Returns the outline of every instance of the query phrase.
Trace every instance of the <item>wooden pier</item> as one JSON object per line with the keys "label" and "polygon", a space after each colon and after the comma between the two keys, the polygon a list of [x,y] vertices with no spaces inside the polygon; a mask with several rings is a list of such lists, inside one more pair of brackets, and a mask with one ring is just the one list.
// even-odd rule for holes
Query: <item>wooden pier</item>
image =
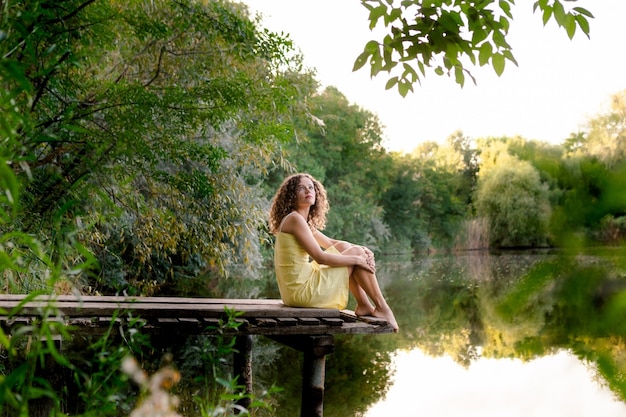
{"label": "wooden pier", "polygon": [[153,332],[161,336],[210,335],[215,334],[219,321],[228,317],[227,310],[240,312],[236,320],[240,323],[237,329],[226,329],[226,334],[232,334],[236,339],[234,363],[234,373],[239,376],[239,381],[250,393],[252,388],[252,364],[251,359],[252,335],[262,335],[302,352],[304,356],[302,379],[301,417],[323,417],[323,404],[326,355],[334,353],[334,334],[377,334],[392,333],[393,329],[384,320],[372,317],[358,318],[350,311],[342,311],[333,309],[297,308],[285,306],[280,299],[223,299],[201,298],[92,296],[36,296],[0,294],[0,325],[7,333],[17,324],[28,324],[30,320],[49,316],[52,310],[55,318],[82,331],[103,332],[116,322],[120,323],[129,314],[144,321],[142,331]]}

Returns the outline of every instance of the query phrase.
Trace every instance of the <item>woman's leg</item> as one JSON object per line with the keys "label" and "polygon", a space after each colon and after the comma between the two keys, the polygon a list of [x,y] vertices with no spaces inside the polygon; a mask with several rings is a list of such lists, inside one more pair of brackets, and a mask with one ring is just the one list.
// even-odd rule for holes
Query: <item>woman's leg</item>
{"label": "woman's leg", "polygon": [[[398,327],[394,314],[388,305],[380,289],[376,276],[367,270],[359,267],[354,267],[350,276],[350,289],[357,302],[357,307],[354,312],[358,315],[374,315],[372,316],[383,318],[397,331]],[[364,250],[359,246],[351,246],[342,251],[342,253],[353,255],[355,254],[365,256]],[[370,299],[374,303],[375,307],[371,305]]]}
{"label": "woman's leg", "polygon": [[[375,308],[370,301],[365,292],[358,283],[354,277],[354,267],[349,267],[348,270],[350,291],[356,301],[356,307],[353,312],[358,316],[369,316],[373,314]],[[336,243],[335,247],[340,253],[353,255],[355,252],[346,252],[350,249],[354,247],[354,246],[347,242],[343,242]]]}
{"label": "woman's leg", "polygon": [[[357,304],[355,310],[355,314],[358,316],[373,315],[375,308],[370,301],[366,293],[356,280],[354,276],[355,267],[349,267],[349,288],[355,299]],[[342,241],[333,246],[342,254],[354,254],[355,252],[349,252],[347,251],[356,246],[344,241]]]}

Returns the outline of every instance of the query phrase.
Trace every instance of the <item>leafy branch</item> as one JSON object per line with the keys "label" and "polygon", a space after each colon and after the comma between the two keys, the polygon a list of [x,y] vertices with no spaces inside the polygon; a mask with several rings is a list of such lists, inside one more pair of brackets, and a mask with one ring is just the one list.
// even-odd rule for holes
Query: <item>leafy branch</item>
{"label": "leafy branch", "polygon": [[[369,62],[371,78],[384,71],[390,75],[385,89],[397,88],[402,97],[413,91],[413,85],[425,77],[427,68],[431,69],[438,75],[453,76],[457,84],[463,87],[468,76],[476,84],[475,79],[467,68],[468,65],[491,66],[499,77],[504,71],[507,61],[518,64],[506,39],[513,16],[511,8],[515,0],[500,0],[497,4],[492,0],[473,1],[461,0],[404,0],[399,4],[384,0],[361,0],[362,5],[369,11],[369,29],[374,29],[382,18],[382,25],[389,30],[382,41],[370,40],[355,61],[353,71],[359,70]],[[589,38],[589,19],[594,17],[588,10],[578,6],[566,11],[561,0],[539,0],[534,3],[533,11],[541,10],[544,26],[552,17],[572,40],[578,27]]]}

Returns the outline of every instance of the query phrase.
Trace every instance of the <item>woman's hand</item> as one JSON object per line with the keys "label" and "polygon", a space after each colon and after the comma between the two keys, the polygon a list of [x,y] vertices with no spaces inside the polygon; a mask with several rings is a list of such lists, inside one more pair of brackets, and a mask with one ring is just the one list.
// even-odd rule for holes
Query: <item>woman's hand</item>
{"label": "woman's hand", "polygon": [[367,260],[367,256],[363,255],[357,255],[358,260],[356,261],[358,262],[353,265],[366,270],[367,272],[371,272],[372,274],[375,272],[372,268]]}
{"label": "woman's hand", "polygon": [[365,252],[366,261],[372,273],[375,273],[376,271],[375,259],[374,254],[370,249],[364,246],[362,246],[362,247]]}

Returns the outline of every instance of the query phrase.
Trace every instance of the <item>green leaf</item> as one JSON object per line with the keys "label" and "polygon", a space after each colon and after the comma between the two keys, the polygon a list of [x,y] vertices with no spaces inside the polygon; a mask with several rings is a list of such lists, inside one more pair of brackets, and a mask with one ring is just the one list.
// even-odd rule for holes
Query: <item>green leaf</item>
{"label": "green leaf", "polygon": [[547,7],[549,7],[548,5],[548,1],[550,0],[539,0],[534,4],[537,5],[538,5],[541,10],[543,10]]}
{"label": "green leaf", "polygon": [[492,64],[495,71],[498,76],[501,76],[504,71],[505,65],[505,59],[504,55],[498,54],[497,53],[492,56]]}
{"label": "green leaf", "polygon": [[585,35],[589,38],[590,38],[590,28],[588,20],[583,16],[581,15],[576,15],[575,18],[578,25]]}
{"label": "green leaf", "polygon": [[511,13],[511,5],[508,0],[501,0],[499,3],[499,5],[501,9],[505,14],[507,16],[510,18],[512,18],[513,17]]}
{"label": "green leaf", "polygon": [[454,71],[455,69],[455,79],[457,83],[458,84],[462,87],[464,86],[465,78],[464,72],[462,66],[458,65],[456,65]]}
{"label": "green leaf", "polygon": [[418,68],[423,76],[425,76],[425,67],[423,62],[419,61],[418,62]]}
{"label": "green leaf", "polygon": [[387,8],[386,6],[382,5],[379,6],[372,9],[371,9],[369,18],[370,22],[369,26],[370,30],[375,28],[380,17],[381,17],[386,14]]}
{"label": "green leaf", "polygon": [[543,14],[542,18],[544,26],[545,26],[551,17],[552,15],[552,8],[548,6],[546,6],[546,7],[541,10],[543,10]]}
{"label": "green leaf", "polygon": [[508,45],[506,41],[505,36],[503,33],[498,30],[497,30],[495,31],[494,31],[492,36],[493,42],[496,46],[506,48]]}
{"label": "green leaf", "polygon": [[413,88],[411,83],[407,82],[401,82],[399,83],[398,84],[398,90],[400,94],[402,97],[406,97],[409,91],[413,91]]}
{"label": "green leaf", "polygon": [[352,71],[356,71],[363,67],[366,63],[368,58],[371,54],[369,52],[365,51],[358,56],[354,63]]}
{"label": "green leaf", "polygon": [[506,32],[508,32],[510,25],[509,19],[503,16],[501,16],[499,20],[502,29]]}
{"label": "green leaf", "polygon": [[563,27],[564,25],[565,27],[567,15],[562,4],[558,0],[553,4],[553,9],[554,17],[559,26]]}
{"label": "green leaf", "polygon": [[458,13],[459,12],[443,12],[438,21],[438,22],[447,32],[451,32],[456,34],[459,33],[459,28],[463,23]]}
{"label": "green leaf", "polygon": [[403,66],[404,70],[403,74],[403,78],[407,78],[407,76],[411,75],[411,81],[414,82],[418,79],[418,75],[415,70],[412,66],[404,62]]}
{"label": "green leaf", "polygon": [[368,42],[367,42],[364,48],[364,51],[368,52],[371,54],[377,53],[379,50],[379,44],[377,41],[373,40],[372,40]]}
{"label": "green leaf", "polygon": [[388,90],[394,87],[398,82],[398,77],[397,76],[390,78],[387,82],[384,89]]}
{"label": "green leaf", "polygon": [[593,14],[586,9],[581,7],[574,7],[572,10],[582,15],[586,16],[590,18],[594,18]]}
{"label": "green leaf", "polygon": [[483,66],[488,63],[493,53],[492,45],[489,43],[483,43],[480,48],[479,51],[479,63],[482,67]]}
{"label": "green leaf", "polygon": [[564,25],[569,38],[573,40],[577,26],[575,17],[571,14],[567,14],[565,21],[565,25]]}
{"label": "green leaf", "polygon": [[385,26],[389,26],[389,24],[396,20],[400,19],[402,16],[402,9],[398,8],[393,8],[389,14],[385,16]]}
{"label": "green leaf", "polygon": [[479,43],[487,38],[488,32],[482,28],[478,28],[473,31],[472,38],[472,44],[474,45],[478,45]]}
{"label": "green leaf", "polygon": [[378,51],[375,52],[377,53],[372,54],[370,60],[370,65],[371,69],[370,74],[372,77],[379,73],[383,68],[384,70],[382,57]]}
{"label": "green leaf", "polygon": [[518,64],[514,56],[510,50],[506,50],[502,52],[502,53],[506,59],[507,59],[512,62],[517,66]]}

